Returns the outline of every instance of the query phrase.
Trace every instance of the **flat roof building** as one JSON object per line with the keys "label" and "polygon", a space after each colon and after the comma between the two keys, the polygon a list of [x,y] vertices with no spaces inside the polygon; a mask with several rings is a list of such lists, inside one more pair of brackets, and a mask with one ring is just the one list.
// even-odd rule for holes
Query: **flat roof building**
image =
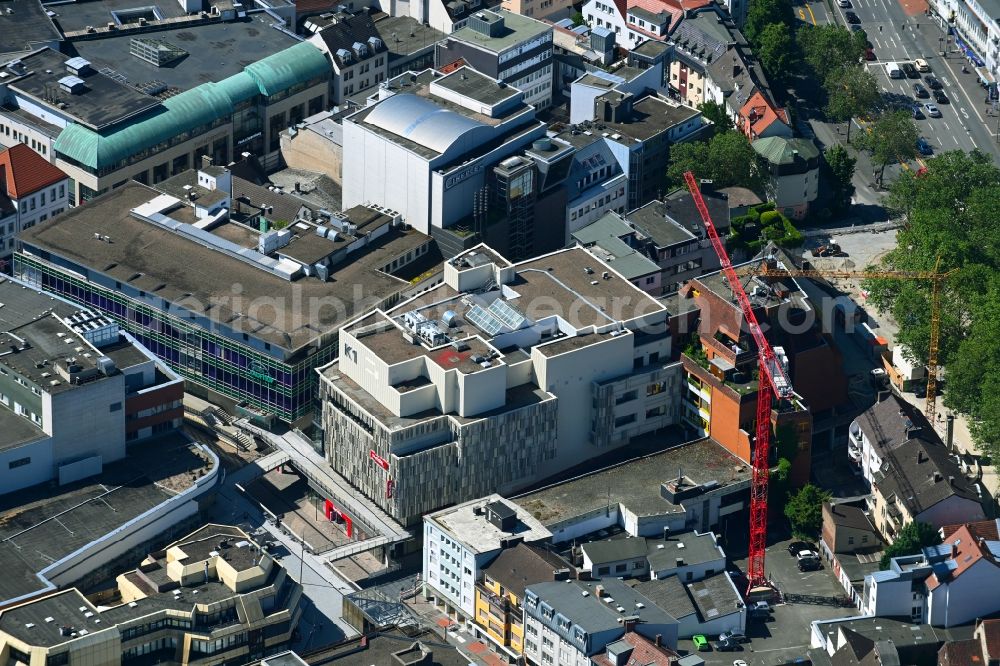
{"label": "flat roof building", "polygon": [[113,666],[137,657],[154,655],[164,662],[198,664],[253,658],[288,642],[302,612],[299,605],[302,589],[279,564],[236,527],[208,524],[158,552],[151,553],[137,569],[117,576],[115,587],[90,599],[74,588],[0,611],[0,646],[20,662],[73,663],[82,652],[94,666]]}
{"label": "flat roof building", "polygon": [[464,66],[445,76],[430,69],[418,75],[409,73],[391,81],[374,96],[369,106],[343,119],[343,206],[348,207],[368,202],[399,212],[405,222],[421,232],[438,236],[441,229],[460,228],[466,236],[481,228],[496,239],[498,248],[515,256],[533,256],[533,182],[505,189],[509,199],[518,201],[524,212],[510,216],[506,207],[494,218],[473,218],[475,212],[491,203],[490,197],[499,195],[497,167],[545,136],[545,124],[536,118],[534,108],[525,103],[523,92]]}
{"label": "flat roof building", "polygon": [[122,335],[117,324],[90,308],[83,309],[62,298],[54,298],[11,278],[0,280],[0,344],[8,351],[0,357],[0,428],[6,434],[0,442],[0,495],[50,481],[66,484],[100,473],[104,465],[125,457],[127,444],[179,428],[182,418],[182,381],[131,338]]}
{"label": "flat roof building", "polygon": [[[444,262],[444,283],[390,309],[376,309],[342,330],[338,360],[323,369],[324,430],[329,439],[330,463],[386,511],[407,524],[438,507],[496,492],[509,493],[627,444],[635,437],[677,423],[678,364],[671,362],[665,308],[582,248],[566,249],[514,265],[484,245]],[[386,464],[372,465],[372,455],[378,455]]]}
{"label": "flat roof building", "polygon": [[63,37],[39,0],[7,0],[3,5],[3,10],[0,14],[0,64],[43,47],[58,49]]}
{"label": "flat roof building", "polygon": [[[94,58],[67,56],[51,49],[41,49],[6,65],[0,78],[0,121],[24,142],[35,141],[36,149],[77,182],[70,205],[85,202],[133,178],[153,185],[192,167],[205,155],[224,165],[243,152],[253,153],[267,165],[277,164],[280,131],[327,107],[331,67],[325,55],[309,43],[295,43],[279,50],[271,41],[292,39],[256,19],[229,23],[213,22],[174,33],[170,31],[119,36],[119,29],[94,41],[82,40],[80,50]],[[251,40],[275,51],[258,61],[244,60],[231,43]],[[185,47],[199,49],[199,57],[186,56]],[[12,139],[5,128],[0,141],[7,146]],[[66,5],[69,12],[81,5]]]}
{"label": "flat roof building", "polygon": [[502,9],[484,10],[472,14],[464,27],[457,29],[437,46],[435,65],[440,68],[455,62],[460,59],[479,72],[496,79],[521,91],[525,102],[539,108],[549,107],[552,101],[553,65],[552,52],[553,32],[550,24]]}
{"label": "flat roof building", "polygon": [[136,182],[23,233],[16,271],[32,283],[83,304],[119,323],[188,381],[190,390],[210,391],[233,403],[243,403],[252,412],[292,421],[311,413],[316,379],[312,369],[329,361],[337,351],[337,329],[375,304],[392,305],[409,283],[391,275],[425,255],[432,241],[422,234],[401,228],[393,217],[361,206],[307,221],[293,217],[280,230],[258,209],[245,210],[240,200],[229,211],[229,172],[210,166],[197,172],[197,184],[177,185],[188,197],[168,195]]}

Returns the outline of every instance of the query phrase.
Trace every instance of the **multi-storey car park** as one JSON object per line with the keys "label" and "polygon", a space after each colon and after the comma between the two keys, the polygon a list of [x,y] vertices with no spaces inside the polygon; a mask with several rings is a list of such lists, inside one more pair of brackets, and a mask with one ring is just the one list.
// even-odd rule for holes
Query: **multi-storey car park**
{"label": "multi-storey car park", "polygon": [[428,236],[400,227],[398,218],[360,206],[317,222],[294,222],[283,230],[263,232],[230,216],[224,170],[210,167],[197,173],[200,185],[190,186],[196,200],[182,200],[135,182],[32,229],[21,238],[22,248],[15,260],[17,273],[43,289],[65,296],[115,320],[187,380],[189,390],[205,394],[210,391],[231,403],[245,403],[249,411],[294,421],[310,414],[315,399],[316,367],[327,363],[336,355],[338,326],[374,306],[390,307],[409,283],[390,274],[425,255],[431,245]]}
{"label": "multi-storey car park", "polygon": [[391,515],[408,524],[437,508],[494,492],[509,493],[627,444],[635,437],[679,422],[679,395],[680,364],[671,362],[666,309],[583,248],[572,248],[513,264],[483,245],[444,263],[444,283],[394,307],[377,309],[341,330],[339,359],[322,370],[323,421],[330,464]]}

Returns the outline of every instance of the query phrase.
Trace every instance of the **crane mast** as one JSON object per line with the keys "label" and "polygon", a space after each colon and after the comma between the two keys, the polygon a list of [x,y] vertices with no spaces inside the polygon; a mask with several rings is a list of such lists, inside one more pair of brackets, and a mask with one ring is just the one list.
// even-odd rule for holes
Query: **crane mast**
{"label": "crane mast", "polygon": [[743,287],[715,227],[701,193],[700,188],[692,172],[687,171],[684,177],[714,250],[718,257],[724,274],[740,307],[744,319],[757,346],[759,366],[756,423],[756,430],[751,455],[752,474],[750,500],[749,551],[747,576],[750,591],[756,587],[768,585],[765,568],[768,504],[768,495],[772,396],[780,400],[789,398],[792,394],[791,384],[783,367],[763,333],[754,312],[752,304]]}

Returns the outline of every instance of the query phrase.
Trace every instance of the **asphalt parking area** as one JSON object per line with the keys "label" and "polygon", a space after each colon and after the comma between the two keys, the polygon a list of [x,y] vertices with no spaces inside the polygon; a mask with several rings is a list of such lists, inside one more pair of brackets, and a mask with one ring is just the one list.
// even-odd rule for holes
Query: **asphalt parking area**
{"label": "asphalt parking area", "polygon": [[[711,666],[732,666],[735,659],[742,659],[750,666],[774,666],[780,664],[794,663],[796,659],[806,658],[809,647],[812,621],[856,615],[855,609],[821,604],[785,603],[774,606],[772,618],[768,622],[748,620],[746,634],[752,640],[737,652],[703,652],[698,654]],[[788,554],[787,549],[790,539],[770,545],[767,550],[766,571],[786,594],[809,595],[823,597],[836,597],[845,593],[825,563],[822,570],[810,572],[799,572],[795,558]],[[681,651],[693,650],[691,641],[681,639],[678,646]],[[745,571],[746,560],[739,560],[734,563],[740,570]]]}

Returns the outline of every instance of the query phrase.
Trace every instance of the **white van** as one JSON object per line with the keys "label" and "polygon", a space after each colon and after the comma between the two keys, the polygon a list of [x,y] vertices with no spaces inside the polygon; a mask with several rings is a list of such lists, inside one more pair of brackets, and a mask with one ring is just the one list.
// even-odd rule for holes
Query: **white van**
{"label": "white van", "polygon": [[887,74],[889,78],[896,79],[900,79],[904,78],[904,74],[902,70],[899,65],[895,62],[889,62],[885,65]]}

